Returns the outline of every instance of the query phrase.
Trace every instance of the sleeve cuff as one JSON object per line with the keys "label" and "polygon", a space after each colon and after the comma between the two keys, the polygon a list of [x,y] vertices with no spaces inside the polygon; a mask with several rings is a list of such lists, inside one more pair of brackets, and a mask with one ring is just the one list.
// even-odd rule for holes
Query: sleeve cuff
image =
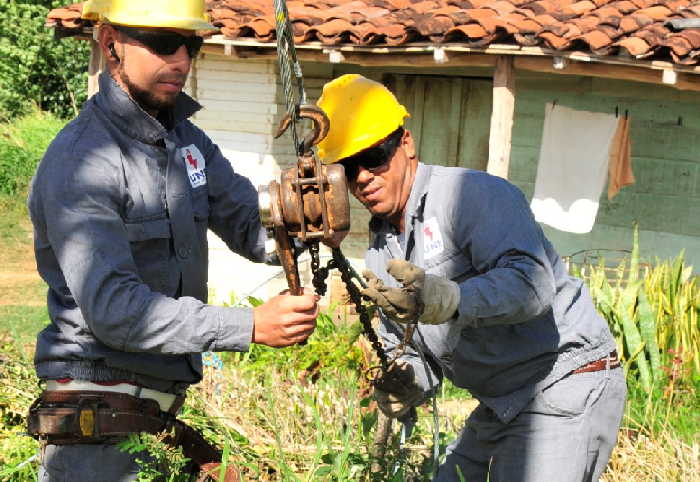
{"label": "sleeve cuff", "polygon": [[217,307],[219,311],[219,326],[215,351],[234,351],[243,352],[248,351],[252,341],[254,321],[252,308],[243,308]]}
{"label": "sleeve cuff", "polygon": [[456,314],[457,322],[466,327],[477,327],[476,307],[471,302],[473,298],[467,293],[468,289],[463,286],[463,284],[460,284],[460,300],[458,304]]}

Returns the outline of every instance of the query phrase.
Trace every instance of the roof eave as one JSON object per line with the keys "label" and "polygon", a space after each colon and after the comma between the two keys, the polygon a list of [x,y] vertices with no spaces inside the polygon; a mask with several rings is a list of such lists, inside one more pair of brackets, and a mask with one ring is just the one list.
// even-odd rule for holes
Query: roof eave
{"label": "roof eave", "polygon": [[[472,47],[457,43],[434,44],[430,43],[413,43],[396,46],[325,45],[319,42],[307,42],[295,46],[300,60],[335,63],[348,63],[373,67],[411,66],[416,68],[458,66],[481,67],[494,67],[497,56],[506,55],[513,56],[516,69],[568,75],[584,75],[667,85],[682,90],[700,91],[700,66],[687,66],[664,61],[622,56],[603,56],[581,51],[561,51],[539,47],[532,47],[507,44],[493,44],[483,47]],[[218,34],[205,39],[203,52],[219,54],[248,59],[276,57],[276,43],[242,39],[231,39]],[[56,33],[60,36],[72,36],[82,39],[91,39],[93,28],[88,26],[78,31]]]}
{"label": "roof eave", "polygon": [[[340,59],[349,55],[377,55],[381,56],[414,54],[415,55],[430,55],[435,58],[435,65],[438,66],[442,63],[448,65],[452,62],[450,54],[510,55],[517,57],[551,57],[554,70],[566,70],[566,62],[560,63],[559,59],[565,59],[571,62],[617,65],[655,70],[670,70],[681,73],[700,74],[700,66],[686,66],[658,60],[647,60],[642,56],[603,56],[581,51],[562,51],[540,47],[532,47],[507,44],[491,44],[485,47],[471,47],[456,43],[435,44],[431,43],[413,43],[396,46],[325,45],[319,42],[308,42],[295,46],[298,52],[310,51],[321,52],[329,58]],[[228,49],[248,52],[256,50],[262,51],[275,50],[277,46],[275,42],[263,42],[240,39],[233,40],[220,35],[215,35],[205,40],[206,45],[218,45]],[[228,55],[236,55],[233,51]],[[371,63],[377,66],[377,61]],[[339,52],[342,56],[334,55]]]}

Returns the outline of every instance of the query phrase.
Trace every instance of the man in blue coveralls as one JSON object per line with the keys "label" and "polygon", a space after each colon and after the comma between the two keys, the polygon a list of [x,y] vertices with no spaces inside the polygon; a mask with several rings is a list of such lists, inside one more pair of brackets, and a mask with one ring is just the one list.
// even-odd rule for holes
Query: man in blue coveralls
{"label": "man in blue coveralls", "polygon": [[[302,296],[279,295],[254,308],[212,306],[207,304],[208,228],[218,234],[231,250],[257,263],[265,260],[265,232],[259,218],[257,192],[248,179],[236,173],[211,139],[188,119],[202,107],[181,91],[203,41],[199,31],[215,29],[208,21],[203,0],[90,0],[84,4],[83,17],[98,22],[98,42],[107,60],[107,69],[100,77],[100,90],[51,143],[33,179],[29,207],[34,228],[37,268],[49,287],[47,300],[51,324],[38,335],[35,359],[36,371],[47,387],[29,414],[29,431],[44,442],[39,480],[46,481],[124,481],[138,478],[138,455],[119,450],[117,442],[134,432],[156,433],[172,428],[188,387],[202,379],[202,351],[247,351],[252,343],[281,348],[302,342],[314,331],[318,298],[308,290]],[[194,430],[176,424],[176,441],[194,463],[203,467],[221,456]]]}
{"label": "man in blue coveralls", "polygon": [[[363,292],[381,308],[381,331],[386,351],[390,354],[400,343],[406,322],[419,318],[412,342],[394,367],[406,381],[401,390],[385,391],[380,382],[374,394],[382,411],[392,417],[403,418],[411,408],[424,402],[445,376],[458,387],[468,389],[480,403],[468,419],[459,437],[449,446],[446,459],[439,469],[436,481],[596,481],[605,469],[615,443],[624,410],[626,387],[615,344],[605,320],[596,312],[589,293],[581,280],[572,277],[534,219],[524,195],[509,182],[480,171],[419,163],[411,132],[402,126],[409,113],[383,85],[353,73],[326,83],[319,103],[331,120],[331,131],[319,145],[319,155],[324,163],[341,163],[345,168],[351,192],[372,214],[370,225],[371,241],[366,256],[368,288]],[[414,346],[425,354],[425,365]]]}

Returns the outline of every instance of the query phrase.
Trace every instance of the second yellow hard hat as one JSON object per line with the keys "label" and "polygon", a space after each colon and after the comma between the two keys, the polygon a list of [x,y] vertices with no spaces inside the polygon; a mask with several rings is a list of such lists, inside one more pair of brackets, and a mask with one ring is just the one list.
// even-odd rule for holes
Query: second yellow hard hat
{"label": "second yellow hard hat", "polygon": [[105,21],[121,25],[140,27],[173,28],[198,31],[207,30],[218,30],[208,20],[203,0],[89,0],[83,5],[82,18],[100,22]]}
{"label": "second yellow hard hat", "polygon": [[323,164],[331,164],[357,153],[375,144],[385,138],[404,123],[404,119],[409,116],[406,109],[384,85],[357,74],[347,74],[329,82],[323,87],[323,91],[317,105],[325,111],[330,121],[330,129],[328,134],[318,145],[318,155]]}

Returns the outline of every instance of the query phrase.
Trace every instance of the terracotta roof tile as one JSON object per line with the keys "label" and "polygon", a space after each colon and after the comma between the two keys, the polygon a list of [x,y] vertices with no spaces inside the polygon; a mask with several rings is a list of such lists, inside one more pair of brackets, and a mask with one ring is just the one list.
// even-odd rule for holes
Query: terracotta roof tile
{"label": "terracotta roof tile", "polygon": [[540,0],[531,3],[522,7],[522,8],[532,10],[535,15],[545,14],[559,10],[559,7],[551,1],[545,0]]}
{"label": "terracotta roof tile", "polygon": [[535,33],[541,29],[541,25],[534,20],[529,18],[523,18],[519,20],[509,22],[517,28],[519,33],[523,34],[530,33]]}
{"label": "terracotta roof tile", "polygon": [[665,45],[671,48],[676,55],[681,56],[686,56],[693,48],[690,42],[686,38],[679,36],[673,36],[666,40]]}
{"label": "terracotta roof tile", "polygon": [[630,0],[640,9],[647,8],[652,6],[658,3],[656,0]]}
{"label": "terracotta roof tile", "polygon": [[690,44],[693,49],[697,49],[700,48],[700,29],[689,29],[677,34],[671,36],[676,38],[676,36],[681,37],[687,40]]}
{"label": "terracotta roof tile", "polygon": [[629,17],[637,23],[639,27],[644,27],[653,23],[654,22],[652,18],[646,15],[638,13],[635,13]]}
{"label": "terracotta roof tile", "polygon": [[570,5],[569,4],[568,9],[575,15],[581,15],[586,14],[592,11],[597,8],[595,4],[588,0],[583,0]]}
{"label": "terracotta roof tile", "polygon": [[665,2],[664,1],[664,5],[669,8],[672,12],[676,12],[682,9],[687,6],[690,2],[689,0],[669,0]]}
{"label": "terracotta roof tile", "polygon": [[517,7],[510,2],[504,0],[500,0],[489,4],[489,8],[497,12],[498,15],[502,17],[515,10]]}
{"label": "terracotta roof tile", "polygon": [[633,35],[639,37],[645,40],[649,45],[654,46],[662,45],[665,37],[663,28],[652,24],[640,30]]}
{"label": "terracotta roof tile", "polygon": [[637,13],[640,14],[645,15],[650,17],[656,21],[664,20],[671,14],[671,10],[666,7],[661,5],[657,5],[657,6],[646,8],[638,11]]}
{"label": "terracotta roof tile", "polygon": [[609,45],[612,43],[612,39],[606,34],[599,30],[593,30],[582,37],[583,40],[590,45],[591,48],[595,50]]}
{"label": "terracotta roof tile", "polygon": [[628,34],[635,31],[639,29],[639,25],[632,17],[626,16],[622,18],[618,27],[619,27],[621,31]]}
{"label": "terracotta roof tile", "polygon": [[549,14],[541,14],[533,18],[533,20],[540,24],[540,25],[544,27],[551,26],[557,27],[558,26],[563,26],[563,24]]}
{"label": "terracotta roof tile", "polygon": [[[673,18],[700,18],[700,0],[315,0],[289,0],[287,4],[296,43],[319,41],[325,45],[359,44],[400,45],[412,42],[453,42],[484,46],[494,42],[530,46],[538,45],[555,50],[584,49],[603,55],[627,54],[635,56],[654,56],[685,64],[697,64],[700,60],[700,29],[687,29],[673,33],[664,23]],[[208,7],[212,22],[221,28],[221,34],[234,39],[251,39],[264,42],[274,42],[276,35],[273,3],[268,0],[208,0]],[[50,11],[46,24],[62,30],[62,34],[75,34],[90,23],[80,19],[81,3]]]}
{"label": "terracotta roof tile", "polygon": [[638,37],[629,37],[617,43],[621,47],[625,49],[633,56],[638,56],[648,52],[650,48],[649,44],[642,39]]}
{"label": "terracotta roof tile", "polygon": [[620,12],[625,15],[636,11],[638,7],[635,4],[628,0],[617,1],[608,5],[615,8]]}
{"label": "terracotta roof tile", "polygon": [[593,16],[586,16],[588,17],[579,18],[572,21],[571,20],[571,24],[575,26],[580,30],[582,34],[585,34],[596,29],[600,23],[600,18]]}
{"label": "terracotta roof tile", "polygon": [[544,32],[540,34],[541,38],[545,39],[548,46],[556,50],[561,50],[566,48],[571,44],[570,40],[563,37],[555,34],[551,32]]}
{"label": "terracotta roof tile", "polygon": [[447,32],[447,36],[452,40],[458,39],[460,33],[461,34],[468,39],[480,39],[485,37],[489,34],[483,27],[478,24],[472,23],[473,24],[463,25],[457,26]]}
{"label": "terracotta roof tile", "polygon": [[420,34],[427,37],[438,35],[444,35],[444,33],[454,27],[454,23],[448,15],[429,15],[425,14],[416,19],[415,26]]}

